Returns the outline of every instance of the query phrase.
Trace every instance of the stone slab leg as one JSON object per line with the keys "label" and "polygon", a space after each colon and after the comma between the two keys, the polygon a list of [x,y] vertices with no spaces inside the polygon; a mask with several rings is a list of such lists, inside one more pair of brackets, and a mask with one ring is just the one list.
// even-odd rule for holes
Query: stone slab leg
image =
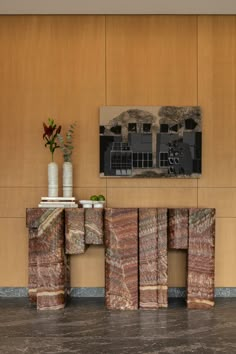
{"label": "stone slab leg", "polygon": [[85,215],[85,209],[81,208],[66,208],[65,211],[65,236],[66,254],[70,255],[75,254],[81,254],[85,252],[85,229],[84,224],[85,218],[84,213]]}
{"label": "stone slab leg", "polygon": [[28,293],[29,299],[32,303],[36,303],[37,301],[37,295],[38,279],[37,258],[37,248],[36,250],[34,246],[35,244],[35,240],[37,237],[37,229],[31,229],[30,227],[29,232],[29,251],[28,272]]}
{"label": "stone slab leg", "polygon": [[[32,215],[28,216],[27,220],[33,220],[33,231],[30,232],[30,255],[29,260],[34,264],[38,264],[34,268],[30,276],[31,282],[34,282],[33,275],[37,278],[37,291],[29,289],[29,296],[35,300],[33,293],[36,293],[36,297],[37,309],[43,310],[46,309],[57,309],[65,307],[65,297],[67,292],[66,285],[66,269],[64,249],[64,210],[60,208],[45,208],[39,217],[38,213],[38,209],[28,209],[26,213],[32,213]],[[37,217],[35,217],[34,212],[35,212]]]}
{"label": "stone slab leg", "polygon": [[164,307],[168,307],[168,296],[167,292],[168,288],[168,283],[167,250],[167,209],[143,208],[139,210],[139,297],[139,304],[140,308],[145,309]]}
{"label": "stone slab leg", "polygon": [[158,276],[157,272],[158,254],[158,237],[157,214],[157,208],[140,208],[139,211],[139,307],[143,309],[153,309],[158,308]]}
{"label": "stone slab leg", "polygon": [[188,247],[188,228],[189,228],[188,224],[189,220],[189,209],[183,208],[176,208],[172,209],[168,209],[168,245],[170,249],[187,249]]}
{"label": "stone slab leg", "polygon": [[211,308],[214,304],[214,266],[215,234],[215,209],[189,209],[189,240],[188,259],[187,292],[187,304],[188,308]]}
{"label": "stone slab leg", "polygon": [[109,208],[105,210],[105,244],[106,248],[105,269],[105,275],[106,305],[108,309],[129,309],[133,310],[138,308],[138,213],[137,209],[115,209]]}
{"label": "stone slab leg", "polygon": [[87,245],[92,244],[96,244],[96,245],[105,243],[104,242],[104,228],[103,224],[104,210],[103,208],[87,208],[89,209],[85,209],[85,242]]}
{"label": "stone slab leg", "polygon": [[164,308],[168,307],[168,259],[167,236],[167,209],[163,208],[159,208],[157,211],[157,226],[158,238],[157,251],[158,249],[157,258],[157,272],[158,294],[158,305],[160,308]]}

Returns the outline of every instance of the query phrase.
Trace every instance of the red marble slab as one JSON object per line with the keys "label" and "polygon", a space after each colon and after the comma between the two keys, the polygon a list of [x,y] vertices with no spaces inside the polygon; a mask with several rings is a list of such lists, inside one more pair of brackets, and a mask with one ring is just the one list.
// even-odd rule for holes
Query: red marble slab
{"label": "red marble slab", "polygon": [[157,273],[158,295],[158,305],[160,308],[164,308],[168,307],[168,259],[167,236],[167,209],[163,208],[157,208],[157,230],[158,234],[157,257]]}
{"label": "red marble slab", "polygon": [[138,308],[138,213],[137,209],[119,209],[109,208],[105,210],[105,244],[106,248],[105,269],[105,293],[106,307],[109,309],[129,309],[133,310]]}
{"label": "red marble slab", "polygon": [[157,208],[140,208],[139,211],[139,307],[145,309],[152,309],[158,308],[158,276],[157,272],[158,254],[158,236],[157,213]]}
{"label": "red marble slab", "polygon": [[176,208],[172,209],[168,209],[168,245],[170,249],[187,249],[188,247],[188,231],[189,213],[188,209],[184,208]]}
{"label": "red marble slab", "polygon": [[37,238],[37,229],[29,229],[29,249],[28,270],[28,291],[29,299],[32,303],[36,303],[37,301],[37,293],[38,281],[37,276],[38,278],[37,261],[37,253],[34,249],[33,245],[35,241],[34,239]]}
{"label": "red marble slab", "polygon": [[103,244],[104,242],[104,224],[103,226],[104,209],[102,208],[88,208],[86,209],[85,210],[85,243],[89,245],[90,244],[96,244],[94,245]]}
{"label": "red marble slab", "polygon": [[[65,285],[67,282],[67,270],[66,258],[64,252],[64,210],[60,208],[53,209],[53,208],[48,209],[44,208],[44,213],[41,213],[37,229],[30,229],[29,236],[29,266],[30,270],[29,275],[29,296],[32,302],[36,300],[37,305],[37,309],[56,309],[63,308],[65,304],[65,297],[67,292]],[[36,213],[38,217],[37,209],[27,209],[27,213]],[[34,215],[32,216],[28,216],[29,219],[37,219]]]}
{"label": "red marble slab", "polygon": [[35,228],[36,230],[39,226],[51,212],[51,209],[39,208],[27,208],[26,211],[26,227],[31,229]]}
{"label": "red marble slab", "polygon": [[188,260],[187,291],[187,304],[188,308],[196,309],[199,308],[211,308],[214,304],[214,265],[215,233],[215,209],[204,208],[206,209],[189,209],[189,237]]}
{"label": "red marble slab", "polygon": [[84,224],[85,218],[85,209],[81,208],[66,208],[65,211],[65,245],[66,251],[65,249],[66,254],[72,255],[73,254],[81,254],[85,252],[85,228]]}

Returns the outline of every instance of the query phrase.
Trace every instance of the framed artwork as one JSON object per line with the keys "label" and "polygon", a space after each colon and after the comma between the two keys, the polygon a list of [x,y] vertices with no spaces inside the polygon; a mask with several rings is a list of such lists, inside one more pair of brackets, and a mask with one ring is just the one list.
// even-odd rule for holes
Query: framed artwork
{"label": "framed artwork", "polygon": [[202,139],[201,118],[201,110],[199,106],[105,106],[100,108],[100,177],[154,178],[200,178],[201,172]]}

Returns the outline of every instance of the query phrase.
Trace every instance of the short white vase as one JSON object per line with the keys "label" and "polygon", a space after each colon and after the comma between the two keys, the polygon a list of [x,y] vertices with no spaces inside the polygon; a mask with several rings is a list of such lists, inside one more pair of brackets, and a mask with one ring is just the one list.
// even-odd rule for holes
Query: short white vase
{"label": "short white vase", "polygon": [[63,197],[71,198],[73,193],[73,167],[71,162],[64,162],[63,165]]}
{"label": "short white vase", "polygon": [[58,167],[57,163],[53,162],[50,162],[48,165],[48,197],[58,197]]}

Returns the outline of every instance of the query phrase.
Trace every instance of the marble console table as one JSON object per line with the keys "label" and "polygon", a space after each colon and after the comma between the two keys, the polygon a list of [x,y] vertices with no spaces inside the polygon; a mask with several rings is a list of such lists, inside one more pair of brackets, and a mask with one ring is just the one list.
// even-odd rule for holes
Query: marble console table
{"label": "marble console table", "polygon": [[84,253],[89,244],[102,244],[105,235],[106,258],[105,262],[106,300],[107,309],[147,309],[164,307],[168,306],[167,294],[168,290],[168,270],[167,253],[168,249],[185,249],[188,255],[187,268],[187,308],[211,308],[214,304],[214,257],[215,235],[215,209],[201,208],[180,209],[148,208],[130,208],[84,209],[80,208],[54,209],[31,208],[26,211],[26,223],[29,230],[29,297],[32,302],[36,302],[38,309],[56,309],[64,307],[69,287],[69,264],[67,255]]}

